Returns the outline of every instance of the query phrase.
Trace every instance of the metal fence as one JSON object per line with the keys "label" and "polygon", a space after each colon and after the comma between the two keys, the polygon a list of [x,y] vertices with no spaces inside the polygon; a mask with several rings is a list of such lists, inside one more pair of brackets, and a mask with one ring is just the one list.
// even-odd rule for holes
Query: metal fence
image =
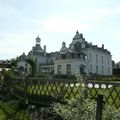
{"label": "metal fence", "polygon": [[[106,104],[115,108],[119,108],[120,106],[120,82],[114,81],[115,82],[109,81],[102,81],[93,80],[95,81],[89,80],[85,80],[84,83],[80,83],[80,82],[76,80],[58,79],[49,79],[51,80],[45,79],[25,77],[16,78],[10,81],[5,82],[5,85],[0,87],[1,88],[0,90],[6,89],[7,87],[12,96],[16,98],[18,100],[23,102],[20,103],[20,107],[24,106],[24,109],[26,109],[26,112],[24,115],[23,112],[19,113],[18,117],[21,117],[21,120],[23,120],[25,116],[28,120],[30,116],[31,118],[34,120],[41,120],[41,117],[47,115],[43,112],[43,107],[48,107],[54,102],[58,102],[65,103],[65,100],[68,99],[75,98],[79,97],[81,88],[80,86],[85,86],[85,95],[90,97],[92,99],[97,99],[97,98],[99,94],[103,94],[104,100],[104,104]],[[60,119],[58,115],[58,118],[55,120]],[[26,113],[29,115],[29,116],[26,116]],[[9,100],[12,99],[10,96]]]}
{"label": "metal fence", "polygon": [[[79,81],[75,80],[59,79],[52,79],[50,80],[46,79],[32,78],[29,77],[25,78],[20,78],[16,79],[16,83],[14,85],[14,92],[16,96],[20,97],[24,97],[30,102],[31,102],[42,105],[48,105],[55,101],[58,102],[63,102],[65,98],[69,99],[78,97],[80,92],[80,85]],[[99,81],[93,80],[95,81],[89,80],[85,80],[85,83],[83,84],[87,89],[87,95],[88,95],[92,98],[96,99],[98,94],[103,94],[104,96],[104,103],[114,107],[119,108],[120,106],[120,82],[116,81]]]}

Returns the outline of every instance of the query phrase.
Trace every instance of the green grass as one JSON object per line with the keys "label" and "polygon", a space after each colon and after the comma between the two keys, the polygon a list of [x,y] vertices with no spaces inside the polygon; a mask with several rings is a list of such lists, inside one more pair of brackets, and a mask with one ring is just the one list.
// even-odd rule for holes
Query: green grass
{"label": "green grass", "polygon": [[[59,83],[55,84],[49,83],[51,84],[45,84],[35,85],[29,86],[27,89],[27,93],[30,95],[34,95],[35,97],[35,95],[39,96],[41,95],[46,96],[61,97],[65,98],[69,98],[69,99],[78,97],[80,93],[80,87],[72,86],[74,87],[68,87],[67,84],[62,83],[58,84]],[[100,93],[97,91],[104,91],[103,95],[105,96],[105,103],[111,105],[112,107],[112,105],[118,108],[119,106],[120,108],[120,87],[114,87],[116,88],[116,92],[114,88],[114,91],[112,86],[111,88],[105,89],[107,90],[100,88],[102,89],[93,88],[89,88],[89,95],[93,98],[97,98],[97,94]],[[24,92],[24,89],[20,87],[16,87],[20,90]],[[112,91],[111,96],[109,96],[111,91]]]}
{"label": "green grass", "polygon": [[74,97],[78,95],[78,90],[79,86],[78,88],[74,87],[67,87],[66,85],[62,84],[57,85],[53,84],[48,84],[50,85],[41,85],[29,86],[27,90],[28,94],[39,95],[54,96],[58,97],[56,96],[62,96],[66,98],[70,98]]}
{"label": "green grass", "polygon": [[3,110],[1,108],[0,111],[0,120],[5,120],[6,118],[6,116]]}
{"label": "green grass", "polygon": [[98,93],[101,93],[102,91],[102,95],[103,94],[105,99],[104,100],[105,103],[111,106],[113,106],[117,108],[120,107],[120,87],[113,87],[115,88],[112,87],[108,89],[103,89],[89,88],[89,93],[92,98],[97,98]]}
{"label": "green grass", "polygon": [[8,102],[4,102],[0,101],[0,120],[9,120],[7,119],[12,120],[14,119],[19,120],[32,120],[30,118],[26,113],[26,112],[22,110],[17,110],[19,111],[15,113],[15,109],[16,110],[14,105],[10,105]]}

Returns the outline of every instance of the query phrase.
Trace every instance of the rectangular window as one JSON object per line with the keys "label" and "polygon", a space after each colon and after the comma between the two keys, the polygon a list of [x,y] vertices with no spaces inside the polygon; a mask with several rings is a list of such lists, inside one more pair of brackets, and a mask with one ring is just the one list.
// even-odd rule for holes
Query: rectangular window
{"label": "rectangular window", "polygon": [[98,74],[98,66],[96,66],[96,74]]}
{"label": "rectangular window", "polygon": [[92,53],[90,53],[90,61],[92,61]]}
{"label": "rectangular window", "polygon": [[78,54],[78,58],[80,58],[80,54]]}
{"label": "rectangular window", "polygon": [[74,58],[74,54],[72,52],[71,57]]}
{"label": "rectangular window", "polygon": [[62,59],[66,59],[66,54],[63,54],[62,57]]}
{"label": "rectangular window", "polygon": [[108,57],[108,66],[110,64],[109,59]]}
{"label": "rectangular window", "polygon": [[58,65],[57,68],[57,72],[58,74],[62,74],[62,70],[61,65]]}
{"label": "rectangular window", "polygon": [[103,56],[101,56],[101,62],[103,65]]}
{"label": "rectangular window", "polygon": [[67,74],[71,74],[71,64],[67,64],[66,69],[67,71],[66,72]]}
{"label": "rectangular window", "polygon": [[98,55],[96,55],[96,63],[98,63]]}
{"label": "rectangular window", "polygon": [[92,65],[90,65],[90,73],[92,73]]}
{"label": "rectangular window", "polygon": [[102,75],[104,75],[104,66],[102,66]]}
{"label": "rectangular window", "polygon": [[117,68],[119,68],[119,65],[116,65]]}
{"label": "rectangular window", "polygon": [[110,75],[110,67],[108,67],[108,75]]}

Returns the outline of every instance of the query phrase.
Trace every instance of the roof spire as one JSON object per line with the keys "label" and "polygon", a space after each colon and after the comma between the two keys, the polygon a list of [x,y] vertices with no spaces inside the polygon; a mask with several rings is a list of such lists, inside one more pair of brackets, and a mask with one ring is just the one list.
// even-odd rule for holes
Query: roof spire
{"label": "roof spire", "polygon": [[39,38],[39,34],[38,32],[38,36]]}
{"label": "roof spire", "polygon": [[83,35],[81,33],[80,35],[77,29],[76,34],[73,39],[74,40],[82,38],[83,40]]}
{"label": "roof spire", "polygon": [[78,29],[76,32],[76,35],[79,35]]}

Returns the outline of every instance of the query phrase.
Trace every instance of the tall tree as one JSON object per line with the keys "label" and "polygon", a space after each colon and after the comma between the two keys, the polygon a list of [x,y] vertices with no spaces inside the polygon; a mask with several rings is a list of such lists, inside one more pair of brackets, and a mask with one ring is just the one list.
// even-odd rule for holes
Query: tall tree
{"label": "tall tree", "polygon": [[32,68],[32,74],[31,72],[32,76],[35,76],[36,71],[36,67],[35,62],[33,59],[29,58],[25,61],[28,63],[29,63]]}

